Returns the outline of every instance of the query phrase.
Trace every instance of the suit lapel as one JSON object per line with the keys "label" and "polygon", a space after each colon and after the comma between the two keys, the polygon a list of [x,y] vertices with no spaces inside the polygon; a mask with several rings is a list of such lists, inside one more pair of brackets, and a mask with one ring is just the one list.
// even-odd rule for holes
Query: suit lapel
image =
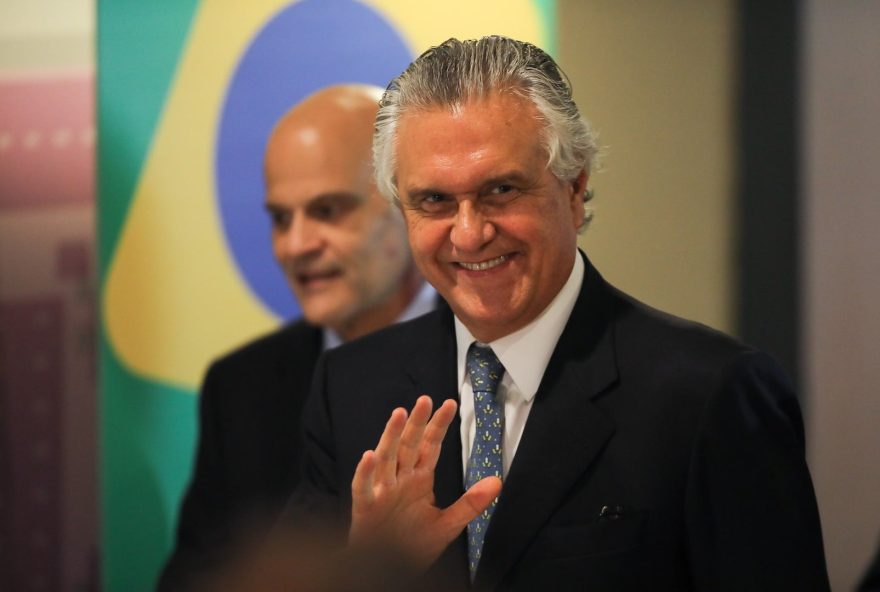
{"label": "suit lapel", "polygon": [[[458,399],[456,345],[453,318],[450,310],[445,305],[436,316],[437,324],[426,332],[423,339],[414,348],[407,371],[414,383],[414,398],[424,393],[431,396],[435,410],[447,399]],[[445,507],[455,501],[463,493],[461,457],[460,421],[457,414],[448,430],[442,447],[435,478],[435,493],[438,506]]]}
{"label": "suit lapel", "polygon": [[323,335],[320,329],[300,320],[288,328],[283,347],[278,348],[274,364],[275,377],[274,383],[278,387],[266,395],[275,397],[274,405],[266,408],[272,413],[281,410],[280,417],[270,417],[269,421],[282,421],[289,422],[289,431],[292,451],[297,455],[302,447],[298,434],[297,425],[300,420],[303,403],[310,390],[313,372],[322,349]]}
{"label": "suit lapel", "polygon": [[585,278],[575,307],[545,372],[484,542],[483,555],[475,583],[476,587],[490,589],[495,587],[547,521],[574,483],[597,457],[614,430],[613,423],[592,403],[592,398],[607,389],[617,378],[611,327],[613,307],[608,290],[598,273],[587,261]]}
{"label": "suit lapel", "polygon": [[[281,350],[276,361],[276,369],[280,378],[279,383],[284,384],[288,388],[292,388],[295,393],[308,393],[311,385],[313,371],[322,350],[323,342],[323,335],[321,329],[308,324],[301,320],[291,327],[293,332],[288,341],[294,347],[286,347]],[[290,392],[282,393],[286,398],[291,399]]]}
{"label": "suit lapel", "polygon": [[[414,383],[415,395],[427,394],[432,397],[435,410],[449,397],[458,401],[456,346],[453,315],[444,302],[437,316],[438,324],[425,334],[420,343],[415,347],[408,366],[408,372]],[[456,415],[445,436],[435,474],[434,492],[437,507],[447,508],[464,493],[459,414]],[[426,581],[443,581],[455,589],[468,586],[466,535],[462,534],[449,546],[435,563],[427,575]]]}

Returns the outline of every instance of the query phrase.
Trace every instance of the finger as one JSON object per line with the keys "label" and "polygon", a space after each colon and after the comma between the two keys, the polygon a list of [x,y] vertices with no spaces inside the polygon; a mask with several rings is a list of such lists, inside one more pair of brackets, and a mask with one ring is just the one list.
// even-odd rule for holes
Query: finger
{"label": "finger", "polygon": [[373,489],[373,477],[376,465],[374,452],[370,450],[364,452],[361,459],[358,464],[353,477],[351,485],[352,493],[352,508],[355,513],[371,504],[374,498]]}
{"label": "finger", "polygon": [[458,533],[472,520],[487,508],[500,494],[502,487],[501,479],[491,476],[481,480],[468,489],[457,501],[443,511],[443,518],[450,530]]}
{"label": "finger", "polygon": [[417,460],[422,440],[428,421],[431,416],[432,402],[430,397],[423,395],[417,399],[401,437],[398,452],[398,470],[402,472],[408,472],[412,470]]}
{"label": "finger", "polygon": [[457,402],[448,398],[436,411],[426,427],[417,463],[417,468],[433,471],[436,467],[444,437],[456,414]]}
{"label": "finger", "polygon": [[374,479],[388,484],[396,483],[397,463],[397,452],[401,435],[406,424],[407,412],[402,408],[397,408],[392,413],[388,421],[375,451],[375,457],[376,467],[374,473]]}

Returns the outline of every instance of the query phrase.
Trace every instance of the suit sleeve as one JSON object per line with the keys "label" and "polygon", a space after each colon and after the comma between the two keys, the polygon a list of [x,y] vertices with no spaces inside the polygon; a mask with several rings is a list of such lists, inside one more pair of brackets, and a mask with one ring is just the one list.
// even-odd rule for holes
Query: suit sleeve
{"label": "suit sleeve", "polygon": [[727,365],[704,409],[692,453],[686,496],[686,526],[688,534],[688,552],[696,589],[717,591],[736,590],[765,591],[796,590],[804,592],[829,590],[819,518],[813,489],[805,459],[803,424],[796,396],[781,369],[766,355],[751,352],[741,354]]}
{"label": "suit sleeve", "polygon": [[858,588],[858,592],[880,592],[880,546],[878,546],[877,551],[867,571],[863,576]]}
{"label": "suit sleeve", "polygon": [[226,485],[223,470],[223,454],[221,423],[223,383],[216,363],[208,371],[199,396],[199,432],[194,472],[181,506],[178,524],[175,547],[161,575],[157,588],[159,592],[175,590],[186,590],[193,586],[198,577],[207,573],[221,561],[220,554],[230,526],[225,520],[229,514],[224,502],[228,497],[225,493]]}

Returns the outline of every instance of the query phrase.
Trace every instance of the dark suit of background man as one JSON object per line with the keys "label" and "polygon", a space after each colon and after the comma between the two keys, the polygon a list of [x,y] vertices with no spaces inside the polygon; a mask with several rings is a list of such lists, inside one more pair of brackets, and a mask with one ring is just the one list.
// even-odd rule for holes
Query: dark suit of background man
{"label": "dark suit of background man", "polygon": [[[538,47],[499,36],[472,41],[450,40],[422,55],[388,87],[380,106],[373,146],[378,187],[402,208],[416,265],[451,306],[327,352],[319,363],[305,415],[306,460],[298,510],[337,512],[354,546],[398,543],[413,563],[456,590],[470,587],[466,526],[498,497],[476,565],[473,587],[504,590],[689,591],[822,591],[829,590],[817,509],[804,454],[804,436],[798,402],[785,376],[770,358],[711,329],[658,312],[611,287],[577,247],[577,231],[584,226],[588,176],[596,150],[593,136],[573,101],[569,85],[553,60]],[[475,436],[472,385],[465,369],[468,348],[474,341],[489,345],[504,366],[499,393],[504,413],[502,478],[488,476],[465,491],[463,479]]]}
{"label": "dark suit of background man", "polygon": [[300,468],[301,448],[299,421],[315,364],[321,351],[399,320],[427,312],[434,307],[435,293],[416,270],[406,242],[406,234],[401,214],[379,195],[372,180],[370,145],[380,89],[359,85],[344,85],[320,90],[290,110],[276,125],[265,152],[266,207],[272,222],[272,247],[302,310],[303,318],[224,357],[210,366],[201,391],[198,448],[194,473],[181,509],[176,547],[162,577],[159,589],[184,589],[200,571],[211,571],[221,560],[236,530],[272,520],[296,484]]}

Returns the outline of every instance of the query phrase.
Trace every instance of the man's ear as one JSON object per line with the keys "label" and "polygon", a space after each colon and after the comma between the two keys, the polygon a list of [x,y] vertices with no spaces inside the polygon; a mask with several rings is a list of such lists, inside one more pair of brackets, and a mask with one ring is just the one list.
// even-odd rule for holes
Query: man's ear
{"label": "man's ear", "polygon": [[579,228],[582,224],[584,215],[584,205],[585,201],[584,197],[587,187],[589,176],[584,168],[571,183],[571,187],[570,206],[574,217],[577,222]]}
{"label": "man's ear", "polygon": [[587,188],[589,176],[586,170],[584,168],[572,182],[574,193],[583,204],[583,195]]}

